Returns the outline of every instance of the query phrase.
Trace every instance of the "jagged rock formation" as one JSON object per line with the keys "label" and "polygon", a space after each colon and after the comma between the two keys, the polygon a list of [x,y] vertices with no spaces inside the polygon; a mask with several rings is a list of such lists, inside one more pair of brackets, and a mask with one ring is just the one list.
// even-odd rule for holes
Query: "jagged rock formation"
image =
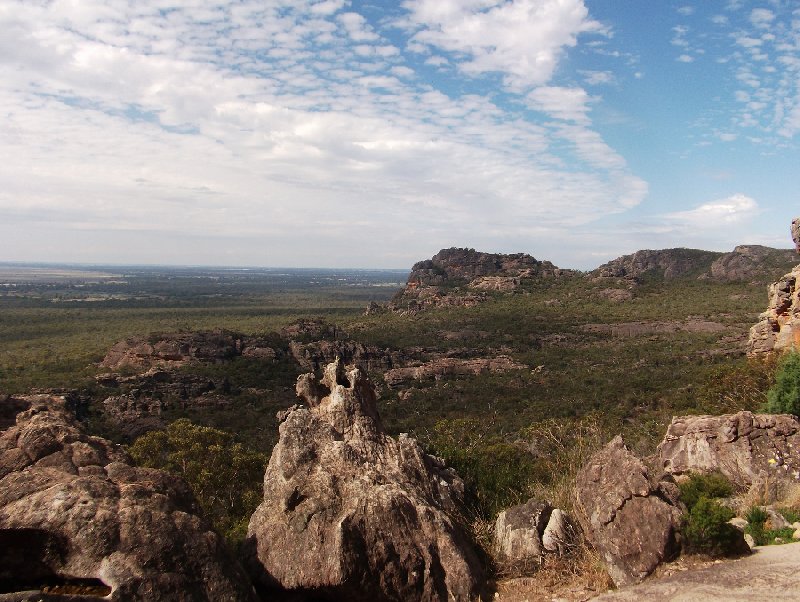
{"label": "jagged rock formation", "polygon": [[[769,286],[769,301],[767,310],[759,316],[759,322],[751,328],[747,347],[748,355],[754,356],[775,351],[781,351],[800,348],[800,288],[797,284],[800,280],[800,264],[790,272]],[[792,222],[791,233],[796,247],[800,253],[800,217]]]}
{"label": "jagged rock formation", "polygon": [[[570,270],[561,270],[548,261],[540,261],[527,254],[521,253],[507,255],[478,252],[473,249],[451,248],[442,250],[431,258],[414,264],[405,289],[398,294],[388,307],[394,311],[415,312],[434,307],[449,306],[473,306],[487,299],[486,291],[510,292],[519,287],[524,279],[556,277],[575,274]],[[470,290],[479,292],[471,294]]]}
{"label": "jagged rock formation", "polygon": [[464,359],[449,357],[437,358],[417,366],[395,368],[385,372],[384,377],[386,384],[393,388],[399,387],[411,381],[438,379],[444,376],[455,375],[471,375],[503,373],[508,371],[528,369],[528,366],[515,361],[511,357],[501,355],[493,358],[480,358]]}
{"label": "jagged rock formation", "polygon": [[616,436],[609,444],[592,456],[576,477],[575,493],[577,518],[588,540],[603,557],[610,575],[616,585],[621,586],[639,582],[652,572],[661,561],[666,560],[678,552],[677,534],[683,508],[679,501],[679,490],[671,476],[653,477],[644,463],[627,449],[621,436]]}
{"label": "jagged rock formation", "polygon": [[757,245],[739,245],[732,252],[724,253],[682,248],[658,250],[641,250],[629,255],[622,256],[603,265],[589,274],[596,278],[619,278],[636,282],[648,277],[663,278],[667,280],[679,278],[689,278],[710,279],[723,282],[734,281],[761,281],[773,274],[777,275],[790,267],[794,261],[792,250],[778,249]]}
{"label": "jagged rock formation", "polygon": [[550,504],[532,499],[524,504],[518,505],[503,511],[498,515],[495,525],[495,548],[502,559],[515,563],[524,563],[539,562],[546,553],[563,554],[575,545],[578,535],[577,528],[562,510],[553,508]]}
{"label": "jagged rock formation", "polygon": [[463,483],[454,472],[423,451],[414,439],[402,435],[396,440],[386,435],[376,409],[374,388],[358,368],[345,372],[337,362],[326,366],[321,382],[312,373],[299,377],[296,391],[308,407],[296,407],[283,414],[279,441],[272,454],[264,479],[264,500],[251,519],[248,533],[255,548],[255,565],[264,586],[276,586],[344,600],[470,600],[477,596],[483,575],[473,548],[453,517],[462,504]]}
{"label": "jagged rock formation", "polygon": [[384,349],[371,345],[365,345],[356,341],[348,340],[337,340],[333,341],[321,340],[307,343],[292,340],[289,344],[290,353],[299,366],[306,371],[318,371],[328,364],[338,359],[344,365],[354,365],[365,371],[385,371],[403,363],[407,359],[401,352],[388,349]]}
{"label": "jagged rock formation", "polygon": [[679,475],[691,472],[704,472],[719,471],[738,487],[747,487],[767,480],[800,483],[800,420],[789,415],[755,414],[743,411],[738,413],[718,416],[694,416],[674,417],[663,440],[659,445],[657,454],[664,469],[671,474]]}
{"label": "jagged rock formation", "polygon": [[[0,407],[4,425],[15,415],[15,424],[0,432],[0,540],[3,544],[1,576],[5,590],[22,591],[34,584],[84,581],[111,600],[138,601],[256,600],[247,576],[229,556],[220,537],[199,517],[197,504],[183,480],[162,471],[133,467],[125,451],[104,439],[84,435],[64,407],[64,400],[47,396],[31,396],[3,402]],[[63,599],[38,593],[36,599]]]}

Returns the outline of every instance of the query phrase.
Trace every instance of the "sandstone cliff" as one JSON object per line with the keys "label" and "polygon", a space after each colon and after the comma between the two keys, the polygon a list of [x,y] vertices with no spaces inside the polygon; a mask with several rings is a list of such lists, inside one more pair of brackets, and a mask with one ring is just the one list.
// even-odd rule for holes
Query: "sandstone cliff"
{"label": "sandstone cliff", "polygon": [[[800,264],[790,272],[769,286],[769,300],[767,310],[759,316],[759,322],[751,328],[747,349],[749,355],[753,356],[776,351],[781,351],[800,348],[800,287],[798,283],[800,279]],[[792,221],[791,232],[796,247],[800,254],[800,217]]]}

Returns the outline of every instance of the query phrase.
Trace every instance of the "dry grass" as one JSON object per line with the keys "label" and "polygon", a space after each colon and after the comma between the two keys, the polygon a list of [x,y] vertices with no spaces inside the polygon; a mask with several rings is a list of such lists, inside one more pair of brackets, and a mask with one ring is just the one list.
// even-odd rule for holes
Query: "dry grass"
{"label": "dry grass", "polygon": [[495,599],[507,602],[549,602],[555,598],[566,600],[573,602],[587,600],[614,587],[613,583],[607,573],[597,553],[583,541],[570,555],[561,557],[548,556],[528,574],[524,576],[499,578],[495,585],[497,594]]}

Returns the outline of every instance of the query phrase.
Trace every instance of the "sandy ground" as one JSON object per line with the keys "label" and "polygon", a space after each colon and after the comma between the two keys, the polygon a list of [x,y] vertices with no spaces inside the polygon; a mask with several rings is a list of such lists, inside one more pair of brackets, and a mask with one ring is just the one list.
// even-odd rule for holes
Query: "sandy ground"
{"label": "sandy ground", "polygon": [[593,602],[636,602],[650,600],[661,602],[740,601],[754,602],[759,601],[778,602],[800,600],[800,543],[755,548],[752,556],[713,564],[704,568],[676,573],[667,577],[652,579],[638,585],[611,592],[592,598]]}

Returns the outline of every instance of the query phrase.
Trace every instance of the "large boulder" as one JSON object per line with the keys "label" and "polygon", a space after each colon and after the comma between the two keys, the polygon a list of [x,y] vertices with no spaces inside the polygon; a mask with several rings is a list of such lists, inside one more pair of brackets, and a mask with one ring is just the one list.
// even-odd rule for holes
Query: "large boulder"
{"label": "large boulder", "polygon": [[792,221],[791,228],[791,232],[793,241],[797,252],[800,253],[800,218],[796,218]]}
{"label": "large boulder", "polygon": [[[41,584],[68,586],[77,583],[112,600],[141,601],[256,600],[247,576],[227,552],[220,536],[198,515],[199,507],[184,481],[163,471],[134,467],[123,449],[99,437],[86,436],[66,410],[63,398],[32,396],[8,400],[0,405],[5,425],[12,413],[16,414],[15,424],[0,432],[0,578],[5,591],[19,592]],[[36,600],[63,599],[37,593]]]}
{"label": "large boulder", "polygon": [[376,409],[374,388],[359,369],[344,371],[338,361],[327,366],[320,382],[312,373],[299,377],[296,391],[307,407],[294,407],[281,415],[280,439],[273,451],[264,479],[264,500],[253,515],[248,533],[255,552],[254,565],[264,585],[346,600],[469,600],[477,597],[482,579],[482,570],[475,551],[454,517],[462,506],[463,482],[438,459],[425,454],[414,439],[402,435],[396,440],[385,433]]}
{"label": "large boulder", "polygon": [[659,445],[657,454],[664,469],[675,476],[692,472],[720,472],[738,487],[748,487],[762,482],[768,477],[772,482],[800,483],[800,420],[789,415],[755,414],[745,411],[717,416],[694,416],[674,417],[663,440]]}
{"label": "large boulder", "polygon": [[652,476],[643,462],[627,449],[621,436],[617,437],[591,457],[577,475],[575,492],[576,516],[588,540],[601,555],[615,584],[621,586],[639,582],[652,572],[661,561],[668,559],[679,551],[678,533],[683,507],[679,500],[679,490],[670,475]]}
{"label": "large boulder", "polygon": [[547,553],[561,555],[573,548],[579,535],[577,529],[565,513],[547,503],[530,499],[525,503],[506,509],[498,515],[495,525],[495,548],[499,557],[508,562],[526,564],[540,562]]}

